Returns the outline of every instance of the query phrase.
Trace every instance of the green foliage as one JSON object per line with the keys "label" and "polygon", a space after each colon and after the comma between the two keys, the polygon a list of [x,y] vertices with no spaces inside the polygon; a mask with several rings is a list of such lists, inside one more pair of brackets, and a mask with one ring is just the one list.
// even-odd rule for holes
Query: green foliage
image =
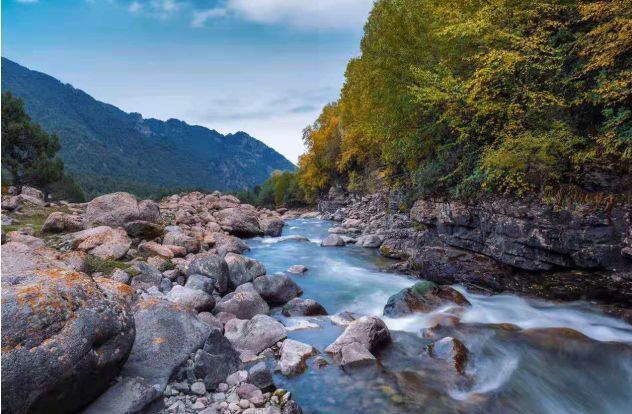
{"label": "green foliage", "polygon": [[42,189],[47,193],[51,185],[61,179],[63,174],[63,162],[55,156],[60,147],[58,138],[54,135],[49,135],[41,129],[39,125],[32,122],[30,118],[25,112],[22,100],[14,97],[10,92],[2,94],[2,167],[7,170],[11,177],[11,182],[17,189],[20,194],[23,185],[30,185]]}
{"label": "green foliage", "polygon": [[285,171],[276,171],[260,186],[256,186],[253,190],[236,192],[236,195],[242,203],[250,204],[262,207],[275,208],[282,207],[300,207],[306,205],[305,197],[299,185],[297,173]]}
{"label": "green foliage", "polygon": [[88,274],[92,274],[97,272],[101,272],[105,275],[110,275],[117,269],[127,270],[130,266],[129,264],[121,261],[113,260],[105,260],[98,257],[91,255],[87,255],[85,261],[84,268],[84,272]]}
{"label": "green foliage", "polygon": [[51,185],[50,190],[52,198],[56,200],[62,200],[70,202],[81,203],[87,201],[84,192],[78,183],[69,174],[64,174],[61,180]]}
{"label": "green foliage", "polygon": [[632,2],[625,0],[599,1],[560,0],[383,0],[376,2],[365,28],[360,57],[349,61],[340,100],[326,107],[315,124],[306,129],[307,151],[299,163],[299,182],[308,196],[323,192],[333,183],[342,183],[351,191],[362,191],[384,178],[391,185],[407,190],[410,200],[420,196],[443,195],[465,198],[476,197],[484,191],[519,195],[543,193],[563,185],[581,186],[589,172],[606,168],[630,179],[632,166]]}

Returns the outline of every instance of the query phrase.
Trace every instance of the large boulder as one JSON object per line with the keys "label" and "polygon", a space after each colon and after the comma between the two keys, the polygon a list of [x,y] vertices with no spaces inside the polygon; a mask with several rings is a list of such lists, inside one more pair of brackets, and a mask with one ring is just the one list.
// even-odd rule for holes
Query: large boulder
{"label": "large boulder", "polygon": [[229,286],[233,289],[241,285],[252,281],[258,277],[266,274],[266,270],[262,263],[256,260],[234,253],[229,253],[225,255],[225,260],[228,266],[229,272]]}
{"label": "large boulder", "polygon": [[197,274],[188,275],[185,285],[187,288],[200,290],[205,292],[211,295],[215,289],[215,279],[205,275]]}
{"label": "large boulder", "polygon": [[358,246],[368,248],[379,248],[381,245],[383,241],[382,237],[377,235],[364,235],[357,238],[356,245]]}
{"label": "large boulder", "polygon": [[239,237],[253,237],[263,235],[263,232],[259,224],[258,217],[256,210],[250,208],[238,207],[233,207],[222,210],[216,213],[216,217],[223,230],[227,231],[230,234]]}
{"label": "large boulder", "polygon": [[91,414],[101,414],[118,413],[127,414],[144,412],[145,408],[161,395],[165,387],[177,368],[183,365],[192,353],[201,348],[211,333],[211,328],[196,317],[195,313],[183,306],[164,300],[150,298],[139,301],[134,308],[134,317],[136,324],[137,334],[130,354],[122,370],[120,380],[90,406],[85,412]]}
{"label": "large boulder", "polygon": [[213,296],[201,290],[176,285],[167,293],[167,299],[175,303],[177,303],[195,310],[199,312],[212,310],[215,305],[215,302]]}
{"label": "large boulder", "polygon": [[158,224],[147,221],[141,220],[135,220],[130,222],[126,223],[124,227],[128,235],[133,238],[139,238],[149,240],[162,236],[164,230],[162,226]]}
{"label": "large boulder", "polygon": [[132,288],[136,289],[147,290],[153,287],[159,287],[163,278],[161,272],[156,268],[144,262],[139,262],[134,265],[134,267],[139,273],[132,278],[131,283]]}
{"label": "large boulder", "polygon": [[41,229],[42,233],[51,233],[74,232],[79,231],[83,229],[83,222],[80,216],[76,215],[73,215],[61,212],[52,212],[47,218]]}
{"label": "large boulder", "polygon": [[169,259],[174,257],[173,251],[167,246],[159,244],[153,241],[141,243],[138,246],[139,252],[155,254]]}
{"label": "large boulder", "polygon": [[100,226],[69,234],[66,238],[66,242],[74,250],[78,250],[86,252],[105,260],[114,259],[114,260],[122,258],[127,252],[131,246],[131,241],[123,228],[113,228],[106,226]]}
{"label": "large boulder", "polygon": [[223,293],[227,292],[228,288],[229,270],[227,263],[223,258],[217,255],[209,253],[204,253],[196,256],[188,265],[186,271],[186,275],[200,274],[213,279],[215,288],[218,292]]}
{"label": "large boulder", "polygon": [[290,339],[286,339],[283,343],[280,350],[281,352],[281,356],[277,366],[277,368],[283,375],[290,376],[296,375],[302,373],[307,367],[306,363],[308,358],[316,354],[316,350],[311,345],[305,344],[295,340]]}
{"label": "large boulder", "polygon": [[121,227],[131,221],[138,220],[142,220],[155,222],[158,218],[154,208],[153,213],[148,213],[146,204],[144,205],[142,217],[136,197],[131,194],[123,192],[108,194],[97,197],[88,203],[84,217],[84,223],[86,227],[102,226]]}
{"label": "large boulder", "polygon": [[213,247],[215,252],[220,256],[225,257],[229,253],[242,254],[250,249],[246,243],[242,240],[240,238],[217,232],[212,232],[205,236],[205,240],[209,245]]}
{"label": "large boulder", "polygon": [[[390,333],[384,322],[379,318],[371,316],[364,316],[349,324],[343,333],[331,344],[324,351],[342,357],[343,348],[351,344],[358,343],[368,351],[372,353],[378,350],[391,341]],[[354,354],[359,351],[354,347]]]}
{"label": "large boulder", "polygon": [[119,373],[132,347],[135,333],[133,317],[124,297],[117,294],[117,289],[102,290],[93,279],[84,274],[68,270],[48,269],[12,276],[2,272],[2,411],[9,413],[66,413],[75,412],[101,394]]}
{"label": "large boulder", "polygon": [[272,317],[265,315],[255,315],[251,320],[233,319],[229,320],[225,326],[225,337],[232,343],[233,347],[241,353],[242,358],[256,355],[275,344],[287,336],[287,332],[284,326]]}
{"label": "large boulder", "polygon": [[417,312],[429,312],[442,306],[449,304],[454,304],[460,306],[468,306],[470,305],[463,295],[454,289],[448,286],[441,286],[429,281],[419,281],[414,286],[402,290],[389,298],[384,308],[384,315],[391,317],[399,317],[411,314]]}
{"label": "large boulder", "polygon": [[272,304],[283,304],[296,297],[302,294],[302,290],[288,275],[279,275],[275,276],[261,276],[256,278],[253,282],[254,287],[264,300]]}
{"label": "large boulder", "polygon": [[268,216],[259,219],[259,224],[261,229],[266,236],[278,237],[282,234],[282,230],[285,224],[285,223],[280,217],[276,216]]}
{"label": "large boulder", "polygon": [[1,250],[1,272],[3,277],[14,274],[26,273],[38,270],[53,269],[57,269],[61,268],[71,270],[80,270],[82,264],[77,264],[75,258],[71,253],[80,253],[76,252],[61,254],[57,251],[46,247],[32,248],[25,244],[17,242],[9,242],[2,245]]}
{"label": "large boulder", "polygon": [[341,247],[346,245],[345,241],[344,240],[340,235],[334,234],[330,234],[321,241],[321,246],[326,247]]}
{"label": "large boulder", "polygon": [[22,233],[18,231],[12,231],[6,234],[9,242],[15,242],[24,244],[28,246],[29,248],[34,249],[39,248],[46,247],[46,244],[43,239],[38,238],[31,235]]}
{"label": "large boulder", "polygon": [[328,314],[324,307],[319,303],[311,299],[294,298],[288,302],[283,306],[282,311],[283,315],[288,317],[295,316],[315,316],[326,315]]}
{"label": "large boulder", "polygon": [[164,235],[163,240],[163,245],[174,246],[179,246],[184,248],[187,253],[197,253],[200,249],[200,242],[192,236],[185,234],[182,230],[178,228],[178,230],[173,231],[169,231]]}
{"label": "large boulder", "polygon": [[143,200],[138,203],[139,216],[139,220],[155,223],[160,219],[160,209],[159,204],[152,200]]}
{"label": "large boulder", "polygon": [[269,308],[267,304],[257,292],[247,292],[241,291],[239,292],[232,292],[220,299],[214,310],[215,313],[224,312],[234,314],[237,318],[244,319],[250,319],[256,315],[269,313]]}
{"label": "large boulder", "polygon": [[206,341],[203,349],[198,350],[192,360],[193,364],[190,368],[195,377],[203,380],[208,390],[213,390],[231,374],[243,368],[239,353],[233,347],[229,340],[224,336],[220,330],[213,330]]}

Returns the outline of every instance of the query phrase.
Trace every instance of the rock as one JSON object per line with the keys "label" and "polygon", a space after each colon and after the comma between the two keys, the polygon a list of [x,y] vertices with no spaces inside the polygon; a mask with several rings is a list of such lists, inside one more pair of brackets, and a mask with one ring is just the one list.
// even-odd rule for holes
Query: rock
{"label": "rock", "polygon": [[73,215],[60,212],[52,212],[47,218],[41,229],[42,233],[51,233],[74,232],[79,231],[83,229],[83,222],[80,216]]}
{"label": "rock", "polygon": [[238,254],[230,253],[226,253],[225,260],[228,266],[229,272],[229,286],[233,288],[233,289],[245,283],[252,282],[255,278],[266,274],[266,268],[258,261]]}
{"label": "rock", "polygon": [[286,337],[287,333],[283,325],[274,319],[266,315],[257,315],[249,320],[233,319],[228,321],[225,326],[225,335],[233,345],[242,355],[242,360],[244,355],[256,355],[275,344]]}
{"label": "rock", "polygon": [[250,319],[259,314],[268,314],[270,309],[267,304],[258,293],[248,292],[232,292],[223,297],[217,304],[214,310],[215,313],[224,312],[233,314],[240,319]]}
{"label": "rock", "polygon": [[174,285],[167,295],[167,299],[171,301],[195,310],[198,312],[212,310],[215,305],[215,302],[212,296],[202,290],[192,289],[178,285]]}
{"label": "rock", "polygon": [[341,365],[346,366],[355,366],[377,361],[376,359],[371,353],[365,346],[358,342],[352,342],[354,343],[347,344],[342,347],[340,353],[340,361]]}
{"label": "rock", "polygon": [[197,317],[211,327],[211,329],[218,330],[223,333],[223,323],[211,313],[209,312],[200,312]]}
{"label": "rock", "polygon": [[122,227],[125,223],[139,219],[139,212],[138,203],[135,196],[128,193],[120,192],[108,194],[97,197],[88,203],[84,217],[84,223],[86,227],[105,226],[118,227]]}
{"label": "rock", "polygon": [[163,245],[175,246],[179,246],[185,249],[187,253],[197,253],[200,249],[200,242],[194,238],[186,234],[180,230],[176,231],[169,231],[164,235],[163,240]]}
{"label": "rock", "polygon": [[78,272],[54,269],[24,273],[18,277],[2,273],[2,411],[14,413],[46,413],[54,406],[56,412],[74,412],[90,402],[106,389],[110,382],[119,372],[134,342],[134,322],[129,307],[123,298],[110,291],[106,293],[88,276]]}
{"label": "rock", "polygon": [[212,233],[206,240],[212,245],[219,256],[224,257],[226,254],[231,253],[241,254],[249,250],[250,250],[247,244],[240,239],[239,238],[221,233]]}
{"label": "rock", "polygon": [[276,237],[280,236],[285,223],[281,218],[274,216],[270,216],[259,219],[259,224],[262,231],[265,236],[269,236]]}
{"label": "rock", "polygon": [[198,274],[193,274],[188,276],[185,287],[192,289],[200,290],[205,292],[209,294],[212,294],[215,288],[215,279],[204,275]]}
{"label": "rock", "polygon": [[370,316],[364,316],[350,323],[343,333],[331,344],[324,351],[333,354],[340,354],[344,346],[357,342],[363,346],[370,352],[374,352],[390,342],[391,341],[390,332],[382,320],[376,317]]}
{"label": "rock", "polygon": [[243,383],[238,386],[235,390],[238,396],[242,399],[249,400],[257,403],[258,405],[264,403],[262,392],[260,389],[251,383]]}
{"label": "rock", "polygon": [[324,247],[340,247],[345,246],[346,243],[342,237],[336,234],[331,234],[326,237],[322,241],[320,245]]}
{"label": "rock", "polygon": [[195,382],[191,385],[190,389],[191,393],[199,395],[205,395],[206,393],[206,387],[204,383],[205,382]]}
{"label": "rock", "polygon": [[288,316],[312,316],[327,315],[327,312],[321,304],[311,299],[294,298],[288,302],[284,305],[282,311],[283,315]]}
{"label": "rock", "polygon": [[13,242],[9,242],[2,245],[1,250],[2,261],[0,261],[1,265],[1,273],[3,277],[7,275],[26,273],[39,270],[65,268],[69,266],[65,263],[54,256],[58,253],[52,249],[42,248],[33,249],[23,243]]}
{"label": "rock", "polygon": [[282,374],[288,376],[297,375],[303,372],[307,367],[306,362],[308,358],[316,353],[315,349],[310,345],[306,344],[290,339],[286,339],[283,343],[280,350],[281,352],[281,356],[277,368]]}
{"label": "rock", "polygon": [[198,274],[204,275],[214,280],[216,290],[221,293],[227,292],[228,288],[229,271],[226,261],[222,258],[220,256],[208,253],[204,253],[196,256],[188,266],[186,271],[187,275]]}
{"label": "rock", "polygon": [[155,242],[151,241],[147,242],[144,242],[138,245],[138,250],[144,253],[156,254],[163,257],[168,258],[173,258],[174,254],[168,246],[164,246]]}
{"label": "rock", "polygon": [[253,280],[254,287],[264,300],[272,304],[283,304],[303,293],[302,292],[301,288],[290,278],[286,275],[279,275],[277,276],[260,276]]}
{"label": "rock", "polygon": [[7,233],[8,241],[15,242],[23,244],[27,246],[31,249],[46,247],[44,240],[33,236],[21,233],[18,231],[12,231]]}
{"label": "rock", "polygon": [[134,265],[135,269],[141,273],[133,277],[130,284],[134,289],[138,289],[147,290],[153,287],[159,287],[161,283],[163,278],[161,273],[158,269],[143,262],[139,262]]}
{"label": "rock", "polygon": [[248,378],[249,382],[257,387],[262,390],[268,390],[274,387],[274,384],[272,374],[263,361],[252,366],[248,371]]}
{"label": "rock", "polygon": [[80,250],[98,257],[104,260],[116,260],[124,257],[131,245],[131,241],[123,228],[113,228],[105,226],[100,226],[69,234],[66,238],[66,242],[69,243],[73,250]]}
{"label": "rock", "polygon": [[301,330],[310,329],[317,329],[321,326],[317,324],[304,319],[291,319],[286,321],[285,325],[288,332],[292,332]]}
{"label": "rock", "polygon": [[386,238],[382,243],[379,248],[379,252],[382,256],[393,259],[402,260],[406,260],[412,255],[415,250],[417,246],[415,242],[411,240],[399,238]]}
{"label": "rock", "polygon": [[316,211],[312,211],[314,212],[307,212],[300,215],[300,218],[304,219],[308,219],[317,218],[320,216],[320,212]]}
{"label": "rock", "polygon": [[125,377],[118,381],[113,385],[103,394],[83,411],[82,414],[109,414],[113,413],[120,414],[135,414],[143,411],[144,407],[149,405],[160,396],[160,391],[154,387],[149,385],[142,379]]}
{"label": "rock", "polygon": [[139,238],[149,240],[162,236],[164,231],[163,227],[158,224],[147,221],[140,220],[137,220],[126,223],[124,227],[128,235],[133,238]]}
{"label": "rock", "polygon": [[452,364],[452,365],[460,374],[464,374],[469,352],[464,344],[460,341],[452,337],[446,337],[427,346],[432,357],[446,361]]}
{"label": "rock", "polygon": [[303,412],[300,406],[297,402],[293,400],[290,400],[286,402],[287,403],[283,406],[282,413],[280,414],[303,414]]}
{"label": "rock", "polygon": [[235,292],[245,292],[256,293],[258,296],[258,293],[254,287],[253,283],[249,282],[238,286],[235,290]]}
{"label": "rock", "polygon": [[447,304],[454,304],[460,306],[468,306],[470,305],[463,295],[454,289],[448,286],[439,286],[432,282],[426,281],[422,281],[409,288],[404,289],[398,293],[390,297],[384,309],[384,315],[391,317],[401,317],[416,312],[429,312]]}
{"label": "rock", "polygon": [[192,372],[195,378],[199,378],[203,380],[206,387],[210,390],[215,390],[221,382],[225,380],[230,374],[242,368],[242,365],[239,354],[233,347],[226,337],[224,337],[220,330],[212,330],[202,349],[198,350],[193,358]]}
{"label": "rock", "polygon": [[121,283],[125,284],[129,284],[131,278],[129,274],[126,272],[120,269],[115,269],[111,276],[110,277],[111,280]]}
{"label": "rock", "polygon": [[290,273],[297,274],[301,274],[307,272],[308,268],[306,266],[302,265],[294,265],[292,266],[291,266],[286,270]]}
{"label": "rock", "polygon": [[382,237],[381,237],[377,235],[363,235],[358,238],[356,242],[356,245],[367,248],[378,248],[381,246],[382,242]]}
{"label": "rock", "polygon": [[139,212],[138,219],[146,222],[155,223],[160,219],[160,208],[158,204],[152,200],[143,200],[138,203],[138,208]]}
{"label": "rock", "polygon": [[256,210],[247,209],[242,207],[232,207],[220,211],[215,214],[216,217],[223,230],[227,231],[230,234],[239,237],[254,237],[264,235],[259,223]]}

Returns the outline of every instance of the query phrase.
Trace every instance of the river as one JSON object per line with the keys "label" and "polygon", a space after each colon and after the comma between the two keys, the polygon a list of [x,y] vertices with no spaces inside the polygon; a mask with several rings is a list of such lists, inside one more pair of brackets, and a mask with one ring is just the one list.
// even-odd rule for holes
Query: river
{"label": "river", "polygon": [[[632,326],[602,313],[597,307],[585,302],[554,303],[506,294],[489,296],[471,293],[461,286],[455,286],[473,305],[457,315],[461,322],[430,329],[439,320],[456,316],[453,308],[397,319],[383,318],[391,331],[393,342],[378,354],[379,364],[344,370],[323,353],[331,363],[321,368],[315,366],[313,357],[305,374],[289,378],[275,374],[276,385],[290,390],[306,414],[325,413],[560,413],[629,413],[632,408]],[[388,298],[402,289],[414,284],[417,280],[382,270],[393,262],[379,256],[375,250],[353,246],[324,248],[319,245],[333,223],[315,219],[289,220],[281,237],[249,239],[249,256],[263,262],[269,274],[284,273],[290,265],[303,264],[309,269],[305,274],[291,276],[304,291],[303,296],[320,302],[331,315],[345,311],[382,317],[382,310]],[[460,376],[446,362],[433,359],[426,350],[427,345],[445,336],[452,336],[461,340],[470,351],[465,374]],[[289,332],[289,337],[312,345],[322,352],[344,330],[326,317],[306,318],[320,327]],[[288,326],[296,324],[299,318],[285,319],[277,310],[272,314]]]}

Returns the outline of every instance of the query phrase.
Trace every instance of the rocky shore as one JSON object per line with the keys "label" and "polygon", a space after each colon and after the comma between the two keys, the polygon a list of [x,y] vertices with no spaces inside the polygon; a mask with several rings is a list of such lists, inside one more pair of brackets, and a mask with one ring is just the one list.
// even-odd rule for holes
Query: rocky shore
{"label": "rocky shore", "polygon": [[104,195],[84,204],[46,203],[38,190],[26,188],[23,195],[2,197],[3,224],[17,228],[2,235],[2,411],[9,413],[126,413],[149,412],[180,413],[272,413],[294,414],[302,411],[289,392],[275,387],[271,371],[277,369],[288,375],[299,372],[304,360],[316,351],[305,352],[306,345],[287,340],[287,327],[269,316],[271,307],[285,305],[303,292],[288,276],[269,276],[261,263],[241,255],[250,248],[239,238],[280,234],[285,222],[279,212],[251,207],[228,195],[193,193],[174,195],[158,203],[122,193]]}
{"label": "rocky shore", "polygon": [[401,200],[395,195],[378,193],[362,197],[344,194],[332,188],[328,197],[319,201],[319,210],[324,217],[341,223],[330,230],[332,237],[326,243],[355,243],[365,247],[378,248],[381,255],[398,260],[393,269],[441,284],[463,283],[471,289],[486,292],[513,292],[550,299],[569,300],[590,300],[606,305],[606,310],[632,321],[632,205],[611,205],[606,209],[580,205],[565,208],[534,202],[504,199],[488,200],[471,206],[458,202],[419,200],[408,210],[400,210]]}

